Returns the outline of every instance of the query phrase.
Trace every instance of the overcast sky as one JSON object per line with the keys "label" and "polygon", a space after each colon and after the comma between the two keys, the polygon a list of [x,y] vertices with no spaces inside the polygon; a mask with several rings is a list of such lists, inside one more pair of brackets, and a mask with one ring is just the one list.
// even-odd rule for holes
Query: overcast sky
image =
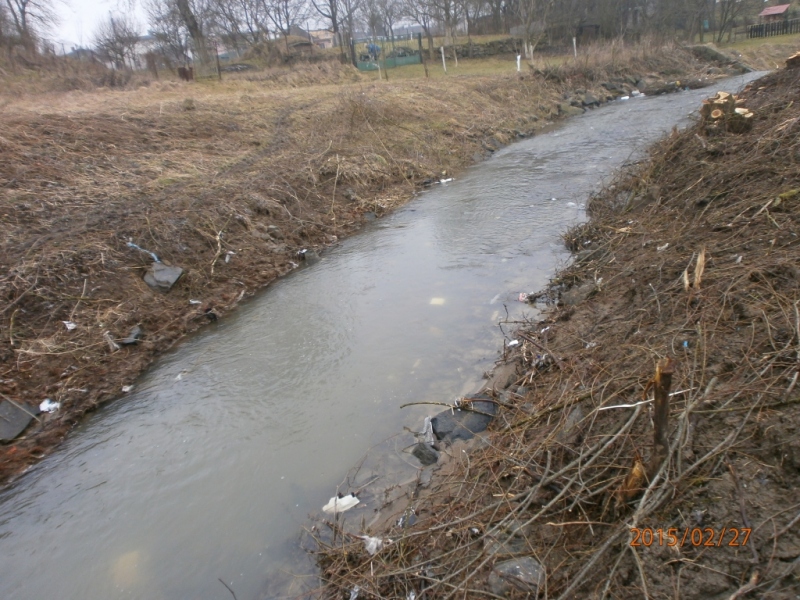
{"label": "overcast sky", "polygon": [[[86,46],[90,45],[93,37],[93,33],[98,23],[109,16],[109,12],[116,13],[128,12],[130,3],[128,0],[63,0],[54,4],[61,22],[54,29],[50,37],[59,44],[63,43],[67,52],[74,46],[82,45]],[[142,33],[146,33],[146,17],[141,7],[141,2],[135,2],[134,11]]]}

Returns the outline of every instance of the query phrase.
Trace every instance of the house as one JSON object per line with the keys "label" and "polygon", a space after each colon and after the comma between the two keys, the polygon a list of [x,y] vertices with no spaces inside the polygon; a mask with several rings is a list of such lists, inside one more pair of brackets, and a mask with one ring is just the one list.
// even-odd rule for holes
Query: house
{"label": "house", "polygon": [[326,29],[321,29],[319,30],[315,30],[309,31],[315,45],[320,48],[332,48],[335,44],[334,36],[332,32]]}
{"label": "house", "polygon": [[788,18],[788,11],[790,7],[790,4],[783,4],[766,8],[758,15],[762,21],[762,22],[767,23],[779,22]]}

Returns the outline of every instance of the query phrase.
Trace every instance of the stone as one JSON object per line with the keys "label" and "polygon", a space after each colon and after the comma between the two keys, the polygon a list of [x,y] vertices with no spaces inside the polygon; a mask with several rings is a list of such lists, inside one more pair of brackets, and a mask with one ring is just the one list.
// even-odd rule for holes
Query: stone
{"label": "stone", "polygon": [[582,114],[585,112],[583,108],[576,106],[572,106],[567,103],[559,103],[558,106],[558,113],[567,116],[574,116]]}
{"label": "stone", "polygon": [[0,441],[11,441],[21,434],[29,424],[33,418],[33,411],[27,412],[9,401],[3,401],[0,405]]}
{"label": "stone", "polygon": [[587,93],[584,98],[582,102],[583,106],[600,106],[600,101],[596,97],[591,94]]}
{"label": "stone", "polygon": [[473,401],[470,406],[481,413],[457,409],[443,411],[431,419],[432,428],[437,439],[452,442],[456,440],[470,440],[475,434],[486,430],[496,412],[496,403],[489,401],[488,396],[479,394],[466,398]]}
{"label": "stone", "polygon": [[439,458],[439,454],[435,449],[425,442],[420,442],[415,445],[411,453],[418,459],[423,466],[428,466],[437,463]]}
{"label": "stone", "polygon": [[538,561],[531,557],[523,557],[496,564],[489,576],[488,582],[491,590],[495,595],[504,597],[514,590],[525,592],[535,599],[540,586],[544,583],[545,573],[544,569]]}
{"label": "stone", "polygon": [[137,344],[139,340],[143,334],[141,327],[137,325],[131,329],[127,337],[119,341],[119,344],[124,345],[130,345]]}
{"label": "stone", "polygon": [[484,549],[487,554],[492,555],[516,555],[525,554],[530,552],[530,547],[526,536],[527,530],[518,519],[513,519],[498,531],[493,533],[488,533],[484,538]]}
{"label": "stone", "polygon": [[307,265],[311,265],[319,262],[320,258],[316,252],[312,250],[303,250],[298,253],[300,257]]}
{"label": "stone", "polygon": [[576,286],[561,294],[561,303],[568,306],[574,306],[580,304],[594,294],[598,288],[593,282],[588,282],[578,286]]}
{"label": "stone", "polygon": [[156,262],[151,265],[144,276],[144,280],[150,287],[166,293],[168,292],[183,274],[183,269],[179,267],[166,265],[160,262]]}

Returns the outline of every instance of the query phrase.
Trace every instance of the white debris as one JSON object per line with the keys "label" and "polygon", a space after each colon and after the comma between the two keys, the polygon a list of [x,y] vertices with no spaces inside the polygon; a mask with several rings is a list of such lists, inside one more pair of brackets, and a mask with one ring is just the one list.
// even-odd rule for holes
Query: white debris
{"label": "white debris", "polygon": [[360,590],[359,586],[355,586],[351,591],[349,600],[357,600]]}
{"label": "white debris", "polygon": [[453,178],[446,178],[448,179],[443,179],[438,182],[441,184],[443,184],[451,182],[455,179]]}
{"label": "white debris", "polygon": [[434,445],[435,439],[433,430],[432,425],[431,417],[429,416],[425,418],[422,434],[425,443],[430,445]]}
{"label": "white debris", "polygon": [[435,297],[430,300],[430,305],[444,305],[445,303],[445,299],[443,298]]}
{"label": "white debris", "polygon": [[41,412],[52,413],[60,409],[60,402],[55,402],[48,398],[40,403],[39,408]]}
{"label": "white debris", "polygon": [[669,243],[666,243],[656,248],[657,252],[660,252],[665,250],[669,247]]}
{"label": "white debris", "polygon": [[526,302],[528,299],[530,294],[522,292],[524,293],[520,293],[518,299],[519,302]]}
{"label": "white debris", "polygon": [[619,98],[619,100],[625,101],[630,99],[630,97],[626,95]]}
{"label": "white debris", "polygon": [[77,328],[77,324],[71,321],[62,321],[68,331],[71,331]]}
{"label": "white debris", "polygon": [[125,393],[127,393],[133,390],[134,386],[132,385],[127,385],[122,387],[122,391]]}
{"label": "white debris", "polygon": [[406,597],[406,600],[416,600],[416,594],[413,590],[409,592]]}
{"label": "white debris", "polygon": [[514,347],[520,344],[519,340],[515,339],[508,342],[508,347]]}
{"label": "white debris", "polygon": [[322,509],[325,513],[334,514],[344,512],[354,507],[360,503],[359,499],[351,493],[343,497],[333,496],[330,500]]}
{"label": "white debris", "polygon": [[236,254],[234,251],[228,251],[226,254],[225,259],[225,263],[229,263],[232,256]]}
{"label": "white debris", "polygon": [[374,555],[382,549],[384,545],[384,541],[380,538],[367,536],[359,536],[364,542],[366,550],[370,555]]}
{"label": "white debris", "polygon": [[189,302],[192,305],[197,305],[202,304],[202,301],[194,299],[190,299]]}
{"label": "white debris", "polygon": [[743,259],[742,255],[739,255],[736,260],[736,264],[740,264],[741,263]]}

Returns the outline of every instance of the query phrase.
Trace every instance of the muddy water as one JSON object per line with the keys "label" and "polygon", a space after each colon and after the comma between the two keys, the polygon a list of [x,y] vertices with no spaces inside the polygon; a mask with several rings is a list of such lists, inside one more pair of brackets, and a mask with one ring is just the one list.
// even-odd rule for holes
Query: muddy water
{"label": "muddy water", "polygon": [[[451,183],[438,185],[402,209],[327,252],[321,262],[284,278],[229,318],[186,341],[148,373],[126,397],[97,412],[56,452],[0,496],[0,597],[6,599],[65,598],[219,599],[231,597],[217,578],[222,578],[241,599],[269,597],[311,566],[298,547],[298,532],[331,496],[348,470],[370,447],[409,426],[420,427],[426,408],[398,409],[402,403],[427,400],[448,402],[476,387],[502,347],[501,319],[520,316],[525,307],[514,300],[520,292],[539,289],[567,257],[558,234],[583,218],[582,204],[603,178],[695,109],[707,90],[650,99],[632,99],[585,114],[552,131],[508,147]],[[415,459],[403,451],[407,438],[383,449],[370,470],[414,469]],[[367,499],[364,515],[376,507],[377,499]],[[310,581],[297,578],[293,591]]]}

